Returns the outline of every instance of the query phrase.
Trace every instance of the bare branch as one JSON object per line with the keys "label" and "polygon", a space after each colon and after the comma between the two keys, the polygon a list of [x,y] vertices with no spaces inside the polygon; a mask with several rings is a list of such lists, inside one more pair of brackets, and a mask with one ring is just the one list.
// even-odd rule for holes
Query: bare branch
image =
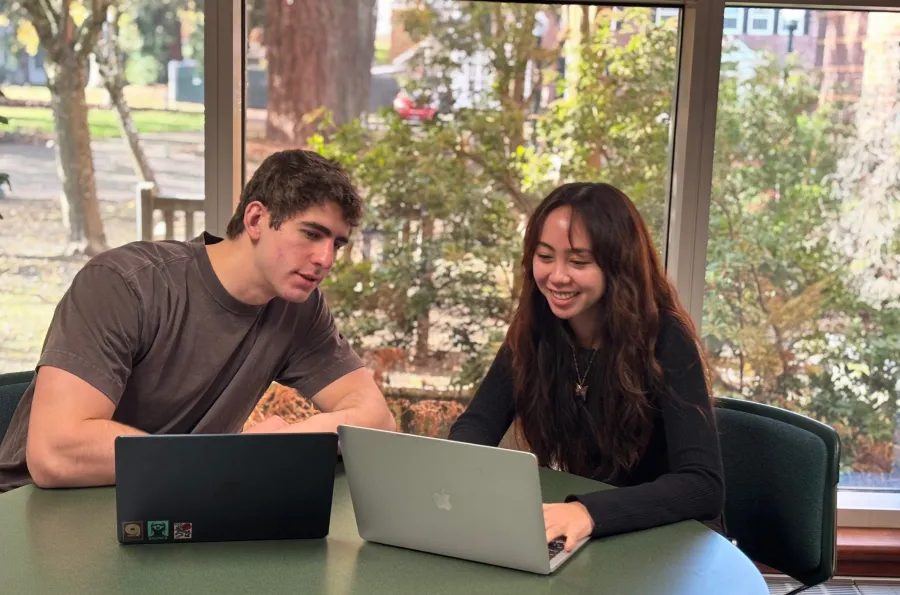
{"label": "bare branch", "polygon": [[87,57],[93,49],[97,36],[102,28],[107,16],[107,12],[113,0],[91,0],[92,8],[88,16],[80,26],[75,35],[75,50],[79,59]]}
{"label": "bare branch", "polygon": [[503,171],[501,176],[496,175],[501,172],[493,171],[484,160],[479,156],[469,153],[462,149],[457,149],[458,156],[465,158],[479,166],[507,191],[522,214],[529,215],[533,209],[535,201],[530,196],[519,189],[509,171]]}
{"label": "bare branch", "polygon": [[713,377],[714,381],[719,383],[725,390],[733,393],[742,394],[742,387],[734,385],[725,379],[718,369],[711,367],[711,376]]}
{"label": "bare branch", "polygon": [[[785,349],[785,342],[782,329],[776,324],[770,321],[769,323],[775,335],[776,343],[775,348],[783,367],[786,372],[792,368],[790,364],[790,354]],[[759,277],[757,267],[752,264],[750,268],[751,276],[753,277],[759,304],[761,309],[765,314],[769,315],[770,311],[766,306],[764,299],[764,294]]]}
{"label": "bare branch", "polygon": [[46,14],[52,30],[52,34],[56,37],[59,33],[59,14],[54,7],[51,0],[40,0],[39,4],[42,6]]}
{"label": "bare branch", "polygon": [[553,67],[561,56],[563,47],[561,43],[553,48],[542,48],[529,52],[533,61],[545,65],[539,68],[535,66],[536,77],[529,95],[525,100],[527,106],[533,105],[535,99],[544,86],[545,80],[544,75],[546,70]]}
{"label": "bare branch", "polygon": [[56,20],[57,24],[57,30],[60,35],[60,40],[63,48],[68,48],[71,40],[71,35],[72,31],[71,26],[70,8],[71,0],[62,0],[62,9]]}

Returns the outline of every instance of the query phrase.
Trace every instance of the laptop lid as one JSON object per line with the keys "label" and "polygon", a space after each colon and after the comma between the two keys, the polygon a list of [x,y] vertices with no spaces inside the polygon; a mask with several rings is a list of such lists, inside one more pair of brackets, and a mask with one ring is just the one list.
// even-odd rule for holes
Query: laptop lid
{"label": "laptop lid", "polygon": [[337,451],[337,435],[333,433],[286,433],[282,434],[178,435],[122,436],[115,440],[117,536],[121,544],[316,538],[324,538],[329,531]]}
{"label": "laptop lid", "polygon": [[536,458],[530,453],[351,426],[340,426],[338,430],[349,489],[360,536],[365,540],[543,574],[552,572],[543,515],[540,483]]}

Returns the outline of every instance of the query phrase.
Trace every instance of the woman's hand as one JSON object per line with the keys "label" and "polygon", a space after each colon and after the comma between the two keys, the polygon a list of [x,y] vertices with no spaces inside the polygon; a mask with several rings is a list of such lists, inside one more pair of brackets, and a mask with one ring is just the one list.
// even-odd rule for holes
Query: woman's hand
{"label": "woman's hand", "polygon": [[570,553],[578,541],[592,533],[594,526],[593,520],[584,505],[577,502],[564,503],[544,504],[543,509],[546,531],[546,535],[548,543],[561,536],[566,536],[565,551]]}

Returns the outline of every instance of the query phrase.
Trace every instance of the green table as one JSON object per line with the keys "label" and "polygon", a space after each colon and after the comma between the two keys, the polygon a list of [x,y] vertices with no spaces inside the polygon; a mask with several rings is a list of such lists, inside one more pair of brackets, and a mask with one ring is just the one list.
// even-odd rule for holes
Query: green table
{"label": "green table", "polygon": [[[659,595],[768,595],[767,587],[755,566],[730,542],[696,522],[686,522],[637,533],[594,540],[553,575],[544,576],[364,542],[358,536],[345,476],[339,467],[336,479],[331,530],[326,540],[208,543],[120,546],[116,540],[115,489],[43,490],[28,486],[0,495],[0,593],[13,594],[197,593],[396,594],[532,594],[585,593]],[[541,469],[541,481],[546,501],[560,501],[571,492],[605,487],[588,479]]]}

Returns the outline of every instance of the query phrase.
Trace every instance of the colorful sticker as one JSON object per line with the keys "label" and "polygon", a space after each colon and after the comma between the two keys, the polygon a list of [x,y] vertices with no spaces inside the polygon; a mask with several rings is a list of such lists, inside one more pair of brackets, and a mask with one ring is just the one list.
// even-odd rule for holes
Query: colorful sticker
{"label": "colorful sticker", "polygon": [[174,524],[174,540],[188,540],[192,539],[192,523],[188,522],[178,522]]}
{"label": "colorful sticker", "polygon": [[132,521],[128,522],[124,522],[122,527],[123,535],[123,540],[128,541],[138,541],[143,539],[143,524],[139,521]]}
{"label": "colorful sticker", "polygon": [[166,520],[162,521],[147,521],[147,539],[151,541],[156,541],[167,540],[169,537],[169,521]]}

